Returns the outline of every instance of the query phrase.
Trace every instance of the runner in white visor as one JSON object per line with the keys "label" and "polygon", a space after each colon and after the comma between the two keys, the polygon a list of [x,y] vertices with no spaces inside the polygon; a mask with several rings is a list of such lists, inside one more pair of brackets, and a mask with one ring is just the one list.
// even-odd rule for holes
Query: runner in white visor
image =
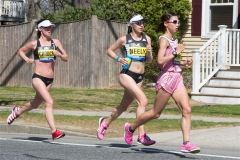
{"label": "runner in white visor", "polygon": [[[130,26],[130,23],[134,23],[133,22],[139,25],[140,25],[143,23],[144,23],[148,21],[146,18],[144,18],[139,14],[130,19],[130,22],[129,20],[128,26]],[[139,24],[138,23],[139,21]]]}
{"label": "runner in white visor", "polygon": [[55,25],[56,24],[52,24],[49,20],[45,20],[43,21],[37,25],[37,29],[35,30],[38,30],[38,28],[43,27],[47,27],[51,26],[54,27]]}

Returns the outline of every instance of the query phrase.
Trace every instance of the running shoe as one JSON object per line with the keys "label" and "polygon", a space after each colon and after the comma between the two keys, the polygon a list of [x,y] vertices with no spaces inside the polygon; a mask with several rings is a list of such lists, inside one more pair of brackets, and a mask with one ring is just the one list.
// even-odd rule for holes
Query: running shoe
{"label": "running shoe", "polygon": [[155,144],[155,141],[150,139],[150,137],[145,134],[147,133],[143,134],[142,136],[138,136],[137,142],[138,144],[142,144],[146,146],[149,146]]}
{"label": "running shoe", "polygon": [[126,123],[124,127],[124,139],[127,144],[132,145],[133,137],[133,133],[129,131],[129,129],[131,125],[130,123]]}
{"label": "running shoe", "polygon": [[97,136],[99,140],[102,140],[104,137],[104,135],[109,126],[105,126],[106,119],[102,117],[99,119],[99,127],[97,131]]}
{"label": "running shoe", "polygon": [[12,110],[12,113],[8,116],[7,121],[8,125],[10,125],[15,119],[19,117],[17,111],[18,113],[19,107],[18,106],[14,106]]}
{"label": "running shoe", "polygon": [[56,130],[53,134],[52,132],[52,138],[53,140],[61,138],[65,136],[65,133],[60,131],[57,129]]}
{"label": "running shoe", "polygon": [[181,152],[188,153],[199,153],[200,152],[200,148],[194,145],[189,142],[186,143],[188,144],[183,144],[181,147]]}

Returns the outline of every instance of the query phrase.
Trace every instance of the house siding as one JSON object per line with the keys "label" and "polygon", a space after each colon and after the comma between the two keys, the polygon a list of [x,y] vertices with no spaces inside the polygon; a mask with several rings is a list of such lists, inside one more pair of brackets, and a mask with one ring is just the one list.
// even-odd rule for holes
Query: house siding
{"label": "house siding", "polygon": [[[192,36],[192,12],[189,16],[188,25],[185,29],[185,31],[182,35],[182,42],[185,46],[185,50],[182,53],[182,54],[183,59],[181,60],[186,60],[188,58],[192,57],[192,55],[191,51],[194,50],[199,49],[210,39],[203,39],[199,36]],[[192,0],[189,1],[192,3]]]}

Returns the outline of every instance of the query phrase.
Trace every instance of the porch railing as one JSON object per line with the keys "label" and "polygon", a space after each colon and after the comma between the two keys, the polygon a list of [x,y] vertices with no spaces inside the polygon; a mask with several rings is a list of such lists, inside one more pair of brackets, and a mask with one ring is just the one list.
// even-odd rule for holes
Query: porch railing
{"label": "porch railing", "polygon": [[215,74],[221,69],[226,69],[226,66],[240,66],[239,46],[240,38],[240,29],[227,29],[227,26],[223,25],[219,25],[219,31],[207,42],[198,50],[192,50],[194,64],[193,62],[193,66],[192,75],[193,84],[192,93],[198,93],[202,86],[206,84],[210,79]]}
{"label": "porch railing", "polygon": [[18,0],[0,0],[0,16],[14,17],[23,18],[24,18],[25,15],[24,10],[24,1]]}

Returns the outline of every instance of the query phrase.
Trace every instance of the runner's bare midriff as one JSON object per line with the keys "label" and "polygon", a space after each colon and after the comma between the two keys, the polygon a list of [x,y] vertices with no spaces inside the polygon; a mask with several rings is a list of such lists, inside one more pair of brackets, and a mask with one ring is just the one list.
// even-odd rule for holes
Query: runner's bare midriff
{"label": "runner's bare midriff", "polygon": [[144,73],[145,63],[143,62],[135,62],[133,60],[130,66],[129,70],[138,74],[143,74]]}
{"label": "runner's bare midriff", "polygon": [[55,61],[51,62],[40,62],[39,60],[35,60],[35,66],[36,64],[35,69],[35,73],[44,77],[49,78],[53,78],[54,76],[54,67]]}

